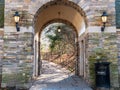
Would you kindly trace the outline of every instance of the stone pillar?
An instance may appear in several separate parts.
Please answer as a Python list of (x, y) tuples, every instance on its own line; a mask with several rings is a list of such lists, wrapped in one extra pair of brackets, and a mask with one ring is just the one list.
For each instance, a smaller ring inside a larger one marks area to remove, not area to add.
[[(37, 42), (38, 41), (34, 40), (34, 56), (33, 69), (33, 77), (34, 79), (37, 75), (37, 69), (35, 68), (39, 67), (37, 65)], [(34, 39), (35, 39), (35, 38), (34, 37)]]
[(40, 50), (40, 39), (39, 37), (38, 46), (38, 77), (41, 73), (41, 68), (42, 64), (41, 63)]
[(76, 49), (77, 53), (76, 54), (76, 58), (77, 58), (75, 62), (76, 62), (76, 64), (75, 67), (76, 65), (75, 70), (75, 74), (79, 76), (79, 71), (80, 73), (79, 66), (79, 43), (78, 38), (76, 44)]
[(87, 53), (88, 54), (87, 50), (88, 48), (88, 43), (87, 45), (88, 41), (88, 35), (89, 34), (85, 33), (79, 37), (79, 75), (83, 77), (87, 82), (89, 81), (88, 74), (89, 70), (88, 65)]
[(4, 51), (3, 53), (3, 42), (4, 44), (3, 40), (4, 30), (2, 29), (0, 29), (0, 87), (1, 89), (2, 77), (2, 66), (3, 62), (2, 64), (3, 55)]
[[(29, 8), (31, 1), (29, 0), (5, 0), (5, 13), (4, 30), (4, 55), (3, 60), (4, 66), (3, 64), (2, 81), (2, 86), (16, 87), (17, 88), (22, 87), (26, 87), (28, 88), (30, 84), (33, 72), (33, 63), (34, 51), (33, 49), (34, 33), (33, 29), (32, 24), (33, 15), (29, 13)], [(17, 11), (18, 11), (20, 15), (20, 20), (19, 24), (20, 28), (20, 32), (17, 32), (16, 29), (14, 20), (13, 16), (16, 10)]]
[[(28, 88), (30, 84), (27, 83), (31, 82), (32, 74), (33, 73), (32, 70), (33, 54), (33, 36), (32, 27), (27, 28), (25, 27), (20, 27), (20, 32), (17, 32), (15, 27), (7, 26), (5, 27), (4, 38), (4, 53), (3, 64), (2, 81), (2, 85), (4, 86), (15, 87), (19, 88), (20, 87), (26, 87)], [(23, 85), (27, 84), (26, 85), (26, 86)]]
[(40, 53), (40, 43), (39, 39), (37, 40), (35, 40), (35, 44), (34, 49), (35, 47), (34, 54), (35, 58), (34, 59), (34, 72), (33, 70), (34, 74), (33, 72), (34, 77), (38, 77), (40, 74), (41, 70), (41, 66)]

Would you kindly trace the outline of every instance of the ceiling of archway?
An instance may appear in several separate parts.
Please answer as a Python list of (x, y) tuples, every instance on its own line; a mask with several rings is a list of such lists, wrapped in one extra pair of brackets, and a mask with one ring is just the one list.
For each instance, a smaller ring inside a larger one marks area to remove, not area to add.
[[(67, 1), (67, 3), (59, 2), (61, 1), (57, 2), (59, 1), (52, 3), (50, 3), (50, 2), (39, 9), (35, 16), (34, 24), (35, 32), (35, 33), (39, 33), (44, 25), (48, 24), (50, 21), (55, 20), (59, 20), (57, 19), (61, 20), (59, 19), (70, 22), (75, 28), (79, 34), (80, 30), (84, 27), (83, 26), (85, 27), (85, 22), (84, 18), (85, 20), (85, 15), (82, 10), (83, 9), (80, 9), (74, 4), (70, 2), (70, 5)], [(72, 6), (73, 4), (73, 8)]]

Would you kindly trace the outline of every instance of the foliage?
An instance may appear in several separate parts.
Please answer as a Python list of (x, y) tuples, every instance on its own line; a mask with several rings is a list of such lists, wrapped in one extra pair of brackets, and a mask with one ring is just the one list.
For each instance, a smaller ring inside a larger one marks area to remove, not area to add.
[(49, 39), (51, 43), (50, 46), (51, 51), (53, 51), (53, 50), (57, 44), (62, 38), (58, 35), (52, 36), (54, 35), (47, 35), (47, 36)]
[[(43, 43), (45, 43), (47, 48), (48, 48), (48, 50), (46, 49), (47, 50), (40, 53), (43, 53), (42, 58), (42, 59), (51, 61), (52, 62), (59, 64), (63, 67), (66, 68), (72, 72), (74, 72), (75, 68), (76, 52), (76, 44), (75, 42), (76, 34), (73, 28), (70, 27), (65, 24), (61, 23), (55, 23), (51, 24), (45, 28), (41, 36), (42, 36), (41, 38), (42, 41), (41, 44), (42, 47)], [(59, 28), (62, 30), (58, 31), (58, 29)], [(44, 46), (41, 50), (43, 49), (44, 50), (43, 48), (45, 48), (45, 44)], [(49, 50), (51, 51), (48, 51)]]
[[(74, 52), (75, 48), (75, 33), (71, 28), (64, 24), (59, 24), (61, 25), (51, 25), (47, 31), (46, 30), (46, 35), (50, 42), (50, 48), (52, 53), (53, 51), (56, 52), (61, 52), (61, 50), (63, 54), (64, 53), (68, 52), (69, 49), (69, 52), (72, 51)], [(59, 33), (57, 30), (59, 26), (61, 29), (61, 30)]]

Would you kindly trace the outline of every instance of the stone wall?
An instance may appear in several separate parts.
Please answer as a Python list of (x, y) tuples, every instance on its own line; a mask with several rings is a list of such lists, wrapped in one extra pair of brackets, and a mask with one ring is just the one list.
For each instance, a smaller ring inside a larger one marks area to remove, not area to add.
[(4, 55), (3, 59), (2, 76), (2, 82), (4, 87), (4, 85), (7, 86), (12, 86), (16, 85), (16, 87), (20, 85), (23, 86), (25, 85), (23, 84), (30, 82), (32, 78), (32, 70), (33, 54), (33, 33), (29, 32), (21, 32), (23, 33), (14, 32), (10, 33), (8, 32), (4, 34)]
[(120, 4), (120, 0), (116, 0), (116, 4), (115, 2), (116, 8), (116, 20), (117, 34), (117, 39), (118, 51), (117, 49), (118, 53), (118, 63), (119, 67), (118, 65), (119, 75), (119, 83), (120, 81), (120, 29), (119, 31), (120, 25), (120, 16), (119, 18), (120, 14), (120, 8), (119, 10)]
[[(5, 0), (5, 20), (4, 25), (5, 23), (4, 30), (4, 48), (3, 67), (2, 86), (7, 86), (5, 85), (13, 86), (15, 83), (17, 87), (18, 86), (25, 83), (30, 80), (30, 77), (31, 79), (33, 68), (32, 70), (33, 62), (33, 56), (34, 58), (33, 51), (33, 42), (34, 30), (32, 25), (34, 16), (40, 7), (44, 4), (53, 0)], [(115, 26), (115, 0), (69, 0), (77, 4), (83, 9), (86, 14), (87, 21), (88, 26), (86, 27), (95, 26), (100, 26), (102, 25), (101, 18), (102, 12), (105, 11), (108, 13), (108, 21), (107, 26)], [(104, 43), (106, 51), (110, 54), (109, 60), (111, 63), (110, 69), (111, 71), (111, 86), (114, 87), (118, 87), (118, 71), (117, 54), (116, 33), (105, 33), (104, 39), (105, 37)], [(97, 47), (99, 44), (99, 37), (100, 37), (99, 33), (88, 33), (89, 38), (88, 39), (88, 51), (90, 55), (90, 53), (92, 48)], [(20, 14), (20, 24), (19, 22), (20, 28), (20, 32), (17, 32), (15, 26), (14, 20), (13, 19), (13, 15), (15, 11), (18, 11)], [(93, 83), (92, 85), (94, 85), (94, 83), (93, 71), (90, 71), (90, 82)], [(3, 42), (2, 38), (0, 41)], [(93, 63), (92, 64), (94, 63), (90, 61), (89, 63)], [(26, 79), (24, 78), (29, 77)]]
[(101, 26), (102, 25), (101, 16), (104, 10), (105, 11), (106, 11), (108, 15), (108, 20), (106, 24), (106, 26), (115, 26), (115, 22), (116, 24), (115, 19), (115, 0), (90, 0), (90, 4), (89, 7), (90, 5), (89, 9), (90, 7), (89, 11), (90, 11), (88, 15), (87, 15), (89, 19), (89, 26)]
[[(2, 86), (18, 86), (16, 87), (22, 86), (25, 84), (23, 83), (29, 82), (30, 78), (31, 78), (33, 73), (32, 74), (33, 68), (33, 36), (34, 31), (32, 27), (34, 26), (32, 25), (34, 16), (38, 9), (44, 4), (53, 0), (5, 0), (5, 20), (4, 25), (5, 23), (4, 29), (5, 27), (4, 34), (4, 50), (3, 65), (2, 82)], [(13, 16), (16, 10), (17, 11), (18, 11), (20, 15), (20, 20), (19, 24), (20, 26), (20, 32), (17, 32), (16, 30), (14, 21)], [(87, 2), (79, 2), (82, 0), (71, 0), (75, 3), (78, 3), (82, 5), (86, 11), (87, 9), (85, 6), (89, 4), (89, 1), (84, 7), (84, 4), (82, 4)], [(24, 78), (29, 77), (26, 79)]]
[[(106, 51), (108, 56), (108, 60), (107, 61), (111, 63), (110, 66), (110, 76), (111, 90), (119, 90), (120, 87), (119, 86), (120, 82), (119, 81), (118, 66), (118, 61), (117, 54), (118, 56), (117, 45), (117, 34), (115, 33), (104, 33), (103, 38), (105, 38), (101, 41), (103, 42), (103, 47), (105, 51)], [(92, 50), (97, 47), (100, 47), (100, 43), (101, 33), (89, 33), (88, 48), (88, 53), (89, 51), (88, 55), (88, 60), (90, 55), (91, 56), (93, 52)], [(91, 60), (90, 58), (89, 62), (90, 74), (90, 83), (92, 83), (92, 86), (95, 86), (95, 77), (94, 62), (95, 64), (96, 60)]]
[(119, 83), (120, 81), (120, 31), (118, 31), (117, 34), (117, 44), (118, 50), (117, 48), (118, 54), (118, 68), (119, 72), (118, 70), (119, 74)]
[[(33, 64), (34, 52), (33, 48), (34, 34), (34, 30), (32, 26), (32, 21), (33, 15), (32, 15), (28, 12), (29, 10), (30, 0), (6, 0), (5, 3), (5, 18), (4, 35), (4, 39), (3, 37), (4, 43), (4, 48), (3, 46), (4, 52), (4, 56), (2, 60), (3, 64), (2, 69), (2, 87), (6, 87), (6, 86), (19, 88), (20, 87), (24, 87), (28, 88), (30, 86), (32, 78), (33, 72)], [(20, 15), (20, 20), (19, 24), (20, 28), (20, 32), (17, 32), (15, 26), (15, 24), (13, 16), (16, 10), (17, 11), (18, 11)]]
[(4, 40), (3, 42), (4, 29), (0, 28), (0, 85), (2, 81), (2, 61), (4, 52), (3, 51), (3, 46)]

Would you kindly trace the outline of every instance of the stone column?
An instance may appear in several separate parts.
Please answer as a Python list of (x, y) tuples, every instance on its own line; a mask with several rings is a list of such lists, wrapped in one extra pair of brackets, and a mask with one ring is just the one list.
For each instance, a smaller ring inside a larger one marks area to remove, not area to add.
[(33, 70), (34, 74), (33, 72), (34, 77), (38, 77), (40, 74), (41, 70), (41, 66), (40, 53), (40, 43), (39, 39), (34, 41), (36, 42), (35, 43), (34, 50), (35, 48), (34, 53), (34, 57), (35, 55), (34, 62), (34, 72)]
[(38, 68), (39, 67), (38, 64), (39, 54), (38, 50), (39, 51), (38, 47), (39, 47), (38, 41), (36, 39), (35, 42), (35, 46), (34, 47), (35, 51), (34, 54), (35, 52), (34, 57), (35, 55), (34, 62), (33, 66), (34, 64), (34, 69), (35, 71), (34, 70), (35, 77), (38, 77), (38, 71), (39, 73)]
[(76, 61), (75, 74), (78, 75), (79, 75), (80, 70), (79, 69), (79, 42), (77, 38), (76, 45), (76, 53), (77, 51), (76, 55), (76, 59), (77, 57)]
[(38, 77), (40, 74), (41, 69), (40, 66), (41, 68), (40, 57), (40, 39), (39, 37), (38, 46)]
[(4, 32), (3, 29), (0, 29), (0, 87), (1, 89), (2, 77), (2, 66), (3, 62), (2, 64), (3, 54), (3, 42), (4, 44), (3, 40), (3, 36)]

